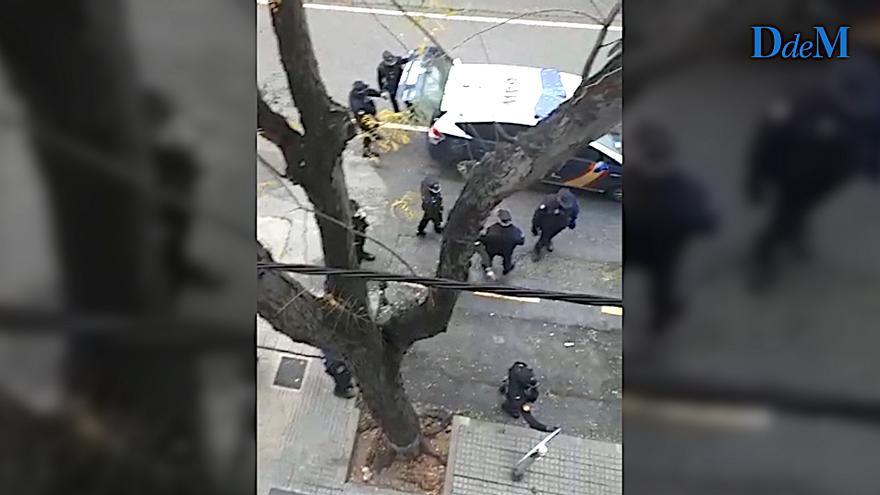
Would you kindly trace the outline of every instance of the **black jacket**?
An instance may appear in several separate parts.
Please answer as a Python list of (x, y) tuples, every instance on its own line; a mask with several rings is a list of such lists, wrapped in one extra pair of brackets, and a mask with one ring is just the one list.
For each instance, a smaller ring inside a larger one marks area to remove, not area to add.
[[(533, 215), (532, 224), (532, 232), (537, 235), (540, 232), (547, 236), (552, 237), (568, 227), (572, 218), (560, 205), (557, 199), (552, 195), (547, 197), (535, 211)], [(558, 210), (557, 214), (553, 213)]]
[(499, 223), (495, 223), (489, 227), (480, 239), (488, 254), (509, 256), (514, 250), (516, 246), (523, 245), (525, 241), (522, 231), (514, 225), (503, 226)]
[(349, 106), (352, 112), (356, 115), (361, 112), (371, 115), (376, 115), (376, 108), (372, 98), (381, 96), (380, 91), (367, 87), (363, 89), (352, 89), (349, 94)]
[(441, 194), (428, 193), (422, 195), (422, 209), (429, 217), (442, 217), (443, 209), (443, 199)]
[(393, 96), (397, 89), (402, 75), (403, 66), (409, 61), (409, 58), (400, 57), (396, 57), (396, 61), (390, 65), (385, 63), (384, 61), (380, 63), (377, 69), (377, 78), (378, 86), (380, 89), (389, 91)]

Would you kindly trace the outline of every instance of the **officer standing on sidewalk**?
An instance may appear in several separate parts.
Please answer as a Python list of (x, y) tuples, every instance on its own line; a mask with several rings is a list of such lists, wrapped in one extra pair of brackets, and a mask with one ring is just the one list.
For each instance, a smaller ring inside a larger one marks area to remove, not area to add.
[(428, 176), (421, 182), (421, 204), (423, 212), (423, 216), (418, 225), (417, 232), (417, 236), (422, 237), (426, 236), (424, 230), (429, 222), (433, 223), (435, 232), (439, 234), (443, 232), (442, 220), (443, 208), (443, 199), (441, 193), (441, 186), (438, 180), (434, 177)]
[(347, 399), (352, 398), (356, 395), (353, 388), (352, 377), (352, 373), (349, 367), (344, 360), (341, 355), (329, 350), (323, 350), (323, 360), (326, 372), (333, 378), (335, 385), (333, 394), (338, 397)]
[(503, 264), (503, 275), (507, 275), (515, 267), (512, 257), (513, 252), (517, 246), (524, 244), (524, 236), (521, 230), (513, 224), (510, 212), (504, 208), (497, 211), (498, 221), (489, 227), (479, 240), (482, 247), (480, 251), (482, 259), (482, 268), (490, 278), (495, 278), (491, 267), (495, 256), (501, 256)]
[(352, 213), (352, 225), (355, 235), (354, 244), (358, 261), (358, 263), (365, 261), (375, 261), (375, 255), (365, 251), (364, 247), (366, 240), (365, 234), (369, 226), (366, 216), (357, 201), (350, 199), (350, 209)]

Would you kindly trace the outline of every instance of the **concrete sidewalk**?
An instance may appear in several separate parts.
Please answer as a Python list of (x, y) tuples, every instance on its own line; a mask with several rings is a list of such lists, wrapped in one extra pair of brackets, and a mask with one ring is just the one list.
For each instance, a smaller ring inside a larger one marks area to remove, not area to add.
[(453, 423), (453, 429), (444, 495), (531, 495), (535, 494), (558, 495), (610, 495), (622, 493), (622, 448), (620, 444), (600, 442), (562, 434), (550, 441), (548, 454), (534, 463), (526, 472), (522, 481), (511, 481), (511, 468), (521, 457), (548, 434), (521, 427), (475, 420), (457, 415)]
[[(292, 341), (274, 330), (262, 320), (258, 320), (257, 341), (258, 368), (257, 373), (258, 398), (257, 441), (257, 495), (401, 495), (397, 492), (347, 483), (346, 477), (355, 439), (359, 413), (354, 400), (340, 399), (332, 395), (332, 380), (324, 373), (319, 350)], [(546, 435), (530, 429), (456, 416), (454, 420), (444, 495), (527, 495), (618, 494), (622, 492), (621, 451), (619, 444), (599, 442), (561, 434), (551, 442), (548, 455), (534, 464), (520, 483), (509, 481), (512, 464)]]

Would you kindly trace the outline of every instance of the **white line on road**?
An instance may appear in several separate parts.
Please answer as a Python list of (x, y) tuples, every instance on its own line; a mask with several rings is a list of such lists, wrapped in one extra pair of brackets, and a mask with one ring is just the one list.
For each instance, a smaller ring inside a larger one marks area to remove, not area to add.
[(393, 123), (381, 123), (381, 127), (386, 127), (390, 129), (402, 130), (406, 131), (426, 133), (429, 129), (429, 128), (425, 126), (421, 126), (405, 124)]
[(510, 300), (519, 302), (538, 303), (540, 302), (540, 298), (510, 296), (498, 294), (482, 292), (474, 292), (474, 295), (485, 297), (495, 298), (502, 299)]
[(603, 313), (618, 316), (623, 316), (623, 308), (614, 306), (602, 306), (600, 310)]
[[(477, 296), (478, 296), (510, 300), (519, 302), (536, 303), (540, 302), (540, 298), (522, 297), (510, 296), (476, 291), (472, 293)], [(426, 287), (422, 285), (408, 282), (401, 282), (401, 285), (409, 286), (410, 287), (420, 289), (425, 289)]]
[[(506, 24), (542, 27), (551, 27), (592, 30), (602, 30), (602, 24), (543, 20), (519, 18), (513, 19), (498, 17), (476, 16), (420, 12), (416, 11), (403, 11), (386, 9), (310, 3), (305, 3), (303, 8), (318, 10), (381, 15), (400, 17), (408, 16), (416, 18), (422, 18), (492, 24)], [(610, 26), (609, 31), (622, 32), (622, 26)], [(257, 0), (258, 4), (267, 5), (269, 0)]]

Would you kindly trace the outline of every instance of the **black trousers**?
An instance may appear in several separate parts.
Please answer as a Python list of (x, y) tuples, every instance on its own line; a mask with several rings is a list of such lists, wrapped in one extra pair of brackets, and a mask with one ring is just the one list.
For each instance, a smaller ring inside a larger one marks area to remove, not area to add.
[[(363, 152), (364, 156), (373, 153), (370, 147), (373, 139), (381, 139), (376, 133), (378, 126), (373, 120), (368, 120), (367, 114), (362, 114), (357, 116), (356, 120), (359, 127), (364, 133), (363, 138)], [(369, 118), (375, 119), (375, 116), (369, 114)]]
[(424, 230), (427, 226), (429, 222), (433, 222), (435, 233), (442, 233), (442, 215), (438, 213), (428, 212), (424, 212), (423, 216), (418, 225), (417, 232), (424, 232)]
[(509, 272), (513, 269), (513, 265), (511, 253), (490, 253), (484, 249), (481, 249), (480, 252), (482, 265), (484, 269), (491, 267), (495, 258), (499, 256), (502, 257), (503, 269), (505, 273)]
[(360, 236), (356, 236), (354, 243), (355, 248), (357, 257), (359, 261), (363, 260), (364, 256), (366, 253), (364, 248), (366, 240), (365, 238)]
[(562, 231), (550, 232), (541, 229), (539, 238), (535, 245), (534, 250), (535, 252), (540, 254), (542, 249), (548, 246), (552, 243), (552, 239)]
[(396, 98), (396, 90), (392, 91), (389, 90), (389, 99), (392, 105), (393, 109), (395, 113), (399, 113), (400, 112), (399, 105)]

